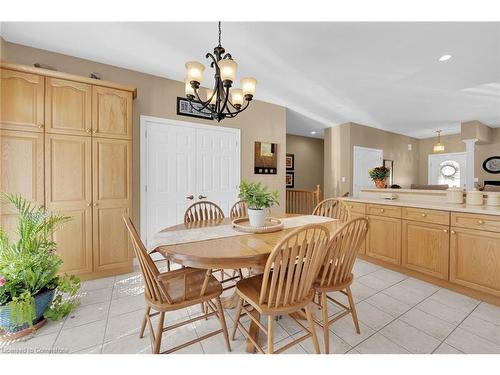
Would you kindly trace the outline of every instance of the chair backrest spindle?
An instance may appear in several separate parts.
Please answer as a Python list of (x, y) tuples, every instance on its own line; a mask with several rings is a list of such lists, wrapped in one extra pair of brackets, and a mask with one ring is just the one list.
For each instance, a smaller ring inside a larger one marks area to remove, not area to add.
[(248, 216), (248, 206), (246, 202), (242, 200), (240, 200), (233, 205), (230, 211), (230, 218), (233, 220), (237, 218), (240, 218)]
[(341, 220), (341, 221), (345, 221), (349, 220), (350, 216), (350, 212), (348, 208), (343, 201), (335, 198), (328, 198), (319, 203), (314, 209), (313, 215), (323, 216)]
[(200, 201), (193, 204), (186, 209), (184, 216), (184, 222), (185, 224), (202, 221), (219, 220), (224, 218), (224, 214), (221, 208), (216, 204), (212, 202), (208, 201)]

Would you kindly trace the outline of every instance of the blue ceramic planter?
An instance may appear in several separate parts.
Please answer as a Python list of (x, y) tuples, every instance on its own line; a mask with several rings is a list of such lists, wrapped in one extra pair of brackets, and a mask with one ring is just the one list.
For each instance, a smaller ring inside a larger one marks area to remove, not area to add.
[[(35, 297), (35, 307), (36, 309), (35, 318), (32, 323), (34, 325), (38, 323), (43, 320), (43, 314), (47, 308), (51, 305), (53, 298), (54, 298), (55, 290), (49, 290), (38, 294)], [(0, 306), (0, 325), (5, 333), (15, 333), (23, 330), (29, 328), (29, 324), (27, 323), (21, 326), (17, 326), (11, 321), (10, 316), (10, 308), (7, 306)]]

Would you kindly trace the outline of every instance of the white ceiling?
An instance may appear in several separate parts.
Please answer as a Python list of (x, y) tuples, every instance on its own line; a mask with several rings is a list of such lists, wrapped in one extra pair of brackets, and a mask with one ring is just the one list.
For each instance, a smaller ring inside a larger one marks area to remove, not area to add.
[[(460, 121), (479, 120), (491, 126), (500, 126), (500, 23), (297, 23), (287, 22), (255, 23), (223, 23), (222, 44), (239, 64), (239, 76), (255, 76), (258, 80), (257, 99), (279, 104), (288, 107), (288, 133), (307, 135), (314, 131), (321, 137), (324, 128), (351, 121), (420, 138), (433, 136), (436, 129), (444, 129), (446, 133), (458, 132)], [(179, 80), (185, 77), (184, 63), (189, 60), (198, 60), (205, 63), (204, 55), (217, 44), (217, 22), (101, 23), (3, 23), (0, 27), (0, 33), (5, 40)], [(447, 52), (454, 57), (446, 62), (439, 62), (438, 58)]]

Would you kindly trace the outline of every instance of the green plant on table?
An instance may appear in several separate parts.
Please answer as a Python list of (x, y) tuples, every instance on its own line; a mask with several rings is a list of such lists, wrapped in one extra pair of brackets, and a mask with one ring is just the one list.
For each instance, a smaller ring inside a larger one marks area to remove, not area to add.
[(53, 233), (64, 223), (70, 221), (69, 217), (50, 213), (44, 209), (18, 195), (2, 193), (4, 200), (14, 206), (18, 214), (17, 241), (11, 241), (4, 230), (0, 227), (0, 307), (8, 306), (10, 313), (10, 319), (17, 325), (31, 324), (35, 316), (35, 296), (46, 291), (56, 290), (56, 294), (51, 306), (45, 311), (44, 316), (49, 319), (61, 319), (80, 303), (75, 297), (79, 289), (79, 279), (74, 276), (58, 276), (63, 260), (55, 253), (56, 244), (52, 239)]
[(275, 204), (279, 205), (279, 200), (278, 202), (279, 195), (277, 190), (272, 191), (268, 191), (267, 187), (262, 185), (261, 182), (255, 183), (242, 180), (240, 185), (240, 189), (239, 198), (247, 202), (249, 209), (259, 209), (270, 208)]
[(369, 174), (370, 178), (374, 181), (384, 180), (388, 178), (390, 175), (390, 168), (388, 168), (384, 166), (380, 166), (369, 170)]

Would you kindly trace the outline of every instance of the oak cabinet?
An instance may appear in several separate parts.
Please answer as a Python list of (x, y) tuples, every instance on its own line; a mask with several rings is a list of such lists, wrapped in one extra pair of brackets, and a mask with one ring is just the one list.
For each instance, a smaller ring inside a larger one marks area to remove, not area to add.
[(57, 251), (62, 257), (64, 262), (61, 271), (80, 275), (92, 272), (92, 209), (91, 205), (92, 199), (92, 177), (91, 173), (92, 167), (91, 139), (87, 137), (68, 135), (47, 134), (45, 152), (46, 205), (48, 209), (71, 218), (69, 222), (63, 225), (54, 235), (54, 240), (57, 244)]
[(45, 123), (47, 133), (54, 133), (90, 136), (91, 130), (92, 86), (88, 84), (49, 77), (46, 77), (46, 84), (45, 107)]
[(104, 87), (93, 86), (92, 113), (92, 130), (94, 135), (100, 137), (126, 139), (132, 139), (132, 94), (133, 93)]
[(451, 235), (450, 258), (450, 281), (454, 283), (487, 293), (500, 297), (500, 232), (492, 232), (461, 228), (457, 227), (452, 227)]
[(123, 267), (130, 264), (131, 255), (128, 236), (122, 217), (123, 213), (130, 207), (131, 201), (131, 142), (126, 140), (99, 138), (93, 138), (93, 145), (93, 241), (94, 269), (99, 272), (114, 268)]
[(450, 235), (448, 226), (438, 224), (422, 222), (403, 220), (402, 229), (402, 265), (407, 268), (412, 269), (442, 279), (448, 280), (448, 274)]
[(401, 219), (390, 217), (372, 215), (368, 215), (369, 224), (369, 228), (366, 240), (366, 255), (394, 264), (401, 264)]
[(44, 122), (44, 76), (21, 72), (1, 68), (0, 73), (0, 129), (23, 130), (39, 132), (43, 132)]

